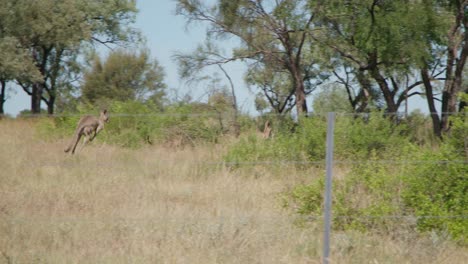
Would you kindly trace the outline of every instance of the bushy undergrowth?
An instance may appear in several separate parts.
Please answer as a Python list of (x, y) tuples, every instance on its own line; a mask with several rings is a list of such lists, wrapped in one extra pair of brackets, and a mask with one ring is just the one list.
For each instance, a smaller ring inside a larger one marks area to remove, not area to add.
[[(167, 144), (174, 147), (181, 147), (202, 142), (216, 142), (222, 134), (226, 132), (225, 124), (219, 121), (221, 117), (203, 104), (180, 104), (169, 106), (161, 113), (157, 107), (147, 103), (145, 104), (138, 102), (111, 102), (108, 108), (110, 116), (110, 120), (105, 129), (99, 136), (100, 140), (108, 143), (131, 148), (139, 147), (145, 144)], [(54, 118), (48, 118), (41, 120), (39, 127), (39, 133), (45, 137), (68, 137), (73, 134), (80, 117), (86, 114), (98, 115), (100, 110), (83, 104), (78, 110), (78, 114), (72, 114), (66, 113)]]
[(416, 216), (420, 216), (417, 223), (418, 228), (423, 231), (438, 230), (447, 230), (453, 238), (460, 241), (468, 246), (468, 166), (461, 158), (453, 147), (444, 145), (438, 152), (426, 152), (420, 158), (425, 162), (420, 166), (414, 166), (414, 169), (406, 175), (405, 182), (405, 188), (402, 193), (402, 198), (405, 205), (410, 212)]
[[(452, 136), (466, 133), (466, 122), (453, 122), (452, 133), (435, 149), (433, 145), (423, 146), (412, 143), (410, 139), (413, 135), (403, 126), (396, 128), (390, 121), (386, 126), (378, 117), (374, 120), (370, 119), (366, 122), (350, 121), (344, 126), (337, 124), (336, 133), (336, 158), (349, 165), (350, 170), (344, 177), (334, 180), (333, 203), (334, 227), (340, 229), (374, 230), (382, 232), (405, 228), (446, 233), (461, 244), (468, 245), (468, 222), (466, 218), (468, 214), (468, 169), (464, 154), (460, 151), (463, 147), (460, 142), (462, 138)], [(298, 186), (291, 191), (285, 202), (303, 216), (321, 216), (324, 186), (322, 178), (311, 183)]]
[[(290, 124), (276, 128), (274, 138), (267, 140), (260, 140), (260, 137), (256, 137), (252, 135), (248, 136), (232, 147), (226, 157), (226, 160), (230, 162), (255, 162), (271, 160), (282, 160), (299, 162), (308, 161), (323, 161), (325, 157), (327, 122), (325, 118), (320, 116), (314, 117), (304, 118), (299, 125), (295, 126)], [(409, 143), (409, 138), (404, 136), (405, 125), (396, 125), (378, 113), (365, 118), (355, 118), (351, 116), (346, 116), (338, 117), (335, 126), (335, 155), (342, 159), (367, 159), (371, 153), (375, 153), (379, 154)]]

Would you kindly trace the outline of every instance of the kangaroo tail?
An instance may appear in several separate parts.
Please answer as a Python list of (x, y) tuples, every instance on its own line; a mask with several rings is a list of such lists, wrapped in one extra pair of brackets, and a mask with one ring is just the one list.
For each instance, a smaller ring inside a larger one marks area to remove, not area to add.
[(83, 132), (84, 127), (80, 127), (82, 128), (78, 128), (75, 133), (72, 140), (68, 146), (68, 147), (63, 151), (67, 153), (68, 152), (71, 150), (72, 150), (72, 154), (74, 154), (76, 147), (82, 135), (82, 130)]

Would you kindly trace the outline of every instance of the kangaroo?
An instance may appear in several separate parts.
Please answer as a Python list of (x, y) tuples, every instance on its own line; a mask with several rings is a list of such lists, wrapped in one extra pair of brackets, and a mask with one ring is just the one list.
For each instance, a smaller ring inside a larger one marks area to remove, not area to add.
[(77, 128), (75, 131), (74, 137), (69, 145), (64, 151), (68, 153), (71, 149), (71, 154), (74, 154), (78, 143), (83, 135), (86, 136), (83, 143), (83, 147), (88, 141), (92, 141), (103, 128), (104, 130), (104, 123), (109, 122), (109, 118), (107, 110), (103, 110), (100, 114), (99, 118), (92, 116), (83, 116), (78, 123)]
[(262, 138), (263, 139), (267, 139), (272, 138), (272, 130), (271, 125), (269, 120), (267, 120), (264, 125), (263, 127), (263, 131), (262, 131), (259, 129), (257, 129), (257, 133), (258, 137)]
[(262, 134), (262, 138), (267, 139), (271, 137), (271, 132), (272, 128), (271, 128), (269, 120), (268, 119), (265, 123), (264, 128), (264, 130)]

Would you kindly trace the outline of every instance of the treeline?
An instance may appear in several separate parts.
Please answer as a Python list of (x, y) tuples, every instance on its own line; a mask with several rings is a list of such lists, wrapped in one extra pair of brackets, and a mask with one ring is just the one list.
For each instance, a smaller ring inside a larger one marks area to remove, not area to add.
[[(308, 112), (307, 96), (323, 83), (332, 79), (337, 81), (345, 92), (352, 111), (360, 113), (380, 108), (388, 113), (396, 113), (408, 98), (421, 95), (425, 97), (432, 120), (434, 133), (439, 136), (450, 127), (449, 117), (465, 108), (466, 102), (460, 99), (468, 91), (463, 79), (468, 48), (468, 24), (467, 1), (449, 0), (425, 0), (421, 1), (341, 0), (324, 1), (310, 0), (282, 1), (221, 0), (208, 3), (194, 0), (178, 0), (177, 12), (189, 21), (204, 23), (208, 26), (207, 42), (201, 45), (191, 54), (179, 54), (175, 57), (180, 61), (184, 73), (195, 72), (200, 68), (212, 65), (220, 65), (233, 60), (246, 60), (248, 67), (246, 81), (258, 92), (257, 105), (261, 107), (268, 106), (271, 111), (280, 114), (286, 113), (295, 107), (300, 116)], [(215, 44), (226, 38), (238, 40), (239, 46), (226, 54)]]
[[(313, 92), (319, 87), (324, 88), (322, 99), (336, 103), (334, 109), (360, 113), (380, 110), (393, 117), (411, 97), (422, 96), (426, 101), (430, 114), (434, 134), (441, 138), (451, 125), (450, 117), (463, 110), (466, 104), (468, 88), (464, 79), (466, 58), (468, 53), (468, 2), (455, 0), (391, 1), (374, 0), (356, 1), (343, 0), (323, 1), (311, 0), (281, 1), (221, 0), (208, 2), (192, 0), (177, 0), (176, 14), (186, 17), (188, 22), (197, 21), (208, 25), (207, 41), (201, 44), (191, 53), (176, 53), (173, 58), (179, 63), (180, 78), (191, 81), (207, 79), (203, 75), (205, 67), (215, 66), (229, 82), (229, 86), (222, 86), (219, 77), (211, 78), (212, 98), (225, 101), (232, 110), (235, 124), (239, 113), (236, 96), (236, 90), (224, 65), (232, 61), (246, 62), (245, 80), (255, 94), (255, 105), (260, 112), (287, 115), (294, 110), (299, 118), (311, 112), (309, 98), (317, 96)], [(157, 111), (162, 111), (168, 106), (179, 103), (178, 99), (168, 102), (164, 80), (164, 70), (141, 43), (143, 36), (132, 26), (137, 12), (135, 0), (83, 1), (74, 0), (54, 1), (3, 0), (0, 10), (0, 115), (4, 111), (3, 104), (7, 99), (7, 86), (20, 88), (31, 97), (31, 114), (40, 114), (42, 103), (46, 106), (48, 114), (76, 111), (80, 104), (108, 105), (110, 101), (136, 101), (155, 104)], [(107, 46), (118, 47), (104, 59), (97, 54), (97, 48)], [(236, 41), (238, 46), (226, 51), (220, 48), (227, 39)], [(343, 98), (339, 100), (324, 99), (323, 96)]]

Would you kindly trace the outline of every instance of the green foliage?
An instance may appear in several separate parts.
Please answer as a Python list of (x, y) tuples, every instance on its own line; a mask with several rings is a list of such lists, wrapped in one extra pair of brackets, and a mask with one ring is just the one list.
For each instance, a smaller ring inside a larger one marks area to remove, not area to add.
[[(333, 222), (334, 228), (341, 229), (346, 229), (369, 230), (369, 229), (388, 230), (398, 225), (391, 217), (400, 213), (400, 199), (399, 194), (402, 183), (402, 174), (405, 169), (394, 168), (393, 164), (380, 163), (381, 157), (377, 156), (376, 152), (372, 152), (368, 160), (352, 165), (350, 171), (344, 179), (335, 179), (333, 185)], [(301, 185), (295, 188), (291, 193), (291, 203), (296, 209), (297, 213), (304, 215), (312, 215), (318, 217), (323, 214), (322, 205), (324, 194), (323, 181), (323, 177), (307, 185)]]
[(425, 231), (435, 230), (442, 231), (447, 231), (455, 239), (460, 241), (461, 243), (468, 244), (467, 236), (468, 232), (468, 222), (466, 218), (468, 213), (468, 167), (453, 150), (450, 146), (444, 147), (440, 151), (436, 152), (428, 151), (420, 157), (425, 161), (424, 165), (415, 167), (406, 177), (406, 187), (403, 192), (402, 198), (409, 211), (416, 216), (422, 216), (418, 220), (417, 225), (420, 230)]
[[(115, 101), (108, 104), (107, 108), (109, 112), (110, 118), (104, 129), (99, 136), (99, 141), (105, 142), (123, 147), (135, 148), (147, 144), (167, 144), (173, 147), (180, 147), (204, 143), (212, 143), (217, 142), (218, 138), (224, 133), (218, 120), (218, 116), (208, 105), (191, 103), (181, 104), (168, 106), (164, 112), (160, 112), (158, 106), (150, 102), (143, 103), (136, 101), (129, 101), (123, 102)], [(97, 115), (101, 109), (88, 105), (81, 105), (78, 110), (79, 114), (66, 114), (53, 118), (47, 118), (40, 121), (38, 130), (41, 137), (52, 139), (56, 137), (70, 137), (74, 132), (80, 117), (86, 114)]]
[[(325, 149), (326, 133), (327, 121), (321, 115), (302, 119), (300, 125), (295, 124), (290, 120), (273, 120), (273, 124), (274, 138), (270, 140), (262, 140), (252, 135), (242, 140), (231, 148), (226, 156), (226, 160), (230, 162), (239, 162), (246, 161), (251, 162), (271, 160), (281, 160), (302, 162), (305, 161), (323, 161), (325, 157)], [(409, 142), (409, 138), (404, 134), (405, 125), (397, 126), (394, 122), (385, 117), (379, 112), (369, 114), (369, 117), (361, 117), (355, 118), (351, 116), (347, 115), (337, 118), (335, 130), (335, 154), (338, 158), (345, 159), (365, 159), (374, 154), (380, 157), (386, 152), (390, 152)]]
[[(83, 54), (84, 50), (94, 48), (90, 43), (105, 43), (109, 45), (122, 43), (133, 39), (139, 35), (128, 27), (133, 21), (137, 12), (134, 0), (112, 0), (108, 1), (76, 0), (65, 0), (61, 1), (49, 0), (34, 1), (24, 0), (3, 0), (0, 9), (0, 42), (2, 57), (7, 65), (16, 67), (8, 67), (9, 71), (4, 71), (0, 64), (0, 77), (7, 75), (9, 79), (13, 78), (21, 82), (23, 89), (34, 98), (31, 110), (39, 114), (41, 101), (47, 104), (49, 113), (53, 113), (55, 104), (63, 93), (69, 92), (74, 88), (70, 83), (74, 82), (81, 73), (78, 57)], [(4, 49), (6, 43), (8, 48)]]
[(317, 218), (322, 211), (323, 197), (324, 199), (323, 191), (325, 187), (324, 178), (317, 179), (318, 180), (306, 185), (302, 184), (295, 187), (290, 193), (291, 199), (290, 201), (286, 200), (284, 206), (295, 206), (297, 214), (305, 215), (309, 215), (314, 214)]
[[(0, 56), (3, 58), (0, 62), (0, 80), (12, 80), (17, 79), (23, 82), (34, 81), (40, 80), (41, 76), (31, 60), (28, 56), (27, 50), (20, 47), (20, 43), (16, 38), (7, 36), (2, 38), (0, 34)], [(0, 21), (0, 25), (3, 23)]]
[[(209, 2), (184, 0), (177, 0), (177, 13), (185, 16), (188, 21), (198, 21), (210, 24), (207, 37), (210, 41), (218, 39), (217, 37), (233, 37), (240, 40), (240, 46), (233, 49), (232, 55), (228, 57), (215, 53), (208, 61), (210, 65), (219, 64), (238, 59), (249, 59), (256, 63), (249, 63), (249, 83), (253, 86), (257, 86), (264, 94), (273, 109), (278, 113), (287, 112), (292, 105), (294, 95), (300, 101), (305, 100), (305, 95), (311, 92), (316, 87), (315, 82), (319, 82), (320, 72), (314, 65), (314, 60), (305, 59), (308, 50), (312, 49), (316, 45), (310, 45), (309, 34), (307, 34), (314, 23), (312, 21), (313, 16), (307, 8), (308, 1), (283, 1), (279, 2), (269, 1), (230, 1), (222, 0)], [(196, 60), (191, 62), (183, 59), (181, 63), (183, 69), (189, 65), (197, 65)], [(255, 78), (256, 73), (261, 74), (260, 78)]]
[(291, 90), (291, 78), (287, 73), (281, 72), (272, 65), (268, 67), (258, 67), (249, 68), (245, 76), (246, 83), (252, 88), (257, 87), (259, 91), (255, 100), (257, 110), (262, 111), (270, 109), (275, 113), (285, 113), (291, 110), (294, 105), (294, 101), (291, 95), (294, 91)]
[(130, 147), (132, 148), (139, 147), (144, 143), (152, 143), (152, 136), (157, 128), (157, 124), (155, 118), (151, 118), (151, 115), (156, 112), (157, 107), (150, 103), (145, 104), (135, 101), (130, 101), (122, 102), (116, 101), (111, 103), (108, 109), (110, 117), (109, 123), (106, 126), (106, 132), (103, 137), (107, 142), (124, 147)]
[(465, 109), (465, 112), (462, 112), (458, 115), (454, 115), (450, 117), (451, 125), (450, 132), (445, 136), (444, 140), (446, 144), (453, 148), (460, 158), (465, 158), (468, 162), (468, 114)]
[(426, 115), (419, 110), (415, 110), (410, 113), (407, 118), (403, 121), (406, 127), (405, 130), (408, 134), (410, 141), (416, 144), (423, 146), (437, 146), (440, 142), (440, 138), (433, 134), (433, 126), (432, 121), (429, 116)]
[(220, 0), (219, 8), (220, 10), (220, 14), (221, 14), (223, 18), (223, 22), (229, 27), (233, 26), (235, 22), (238, 17), (237, 12), (239, 7), (240, 1), (238, 0)]
[[(286, 120), (280, 123), (279, 120), (273, 120), (272, 125), (274, 129), (274, 135), (272, 139), (262, 139), (258, 132), (263, 128), (264, 122), (260, 122), (261, 126), (257, 127), (255, 131), (251, 131), (247, 136), (243, 138), (236, 144), (230, 148), (225, 158), (226, 161), (231, 163), (242, 162), (280, 161), (293, 162), (300, 164), (305, 161), (322, 159), (325, 152), (324, 138), (325, 134), (325, 124), (321, 119), (311, 118), (304, 121), (300, 127), (293, 125), (290, 121)], [(292, 129), (298, 129), (293, 134)]]
[(215, 143), (222, 134), (222, 126), (219, 121), (217, 113), (215, 113), (209, 105), (201, 103), (184, 103), (180, 104), (176, 104), (168, 107), (159, 121), (161, 130), (159, 136), (159, 140), (170, 145), (177, 147), (177, 146), (194, 145), (197, 143)]
[(347, 96), (348, 96), (345, 90), (340, 87), (336, 85), (326, 85), (314, 98), (313, 103), (313, 107), (314, 113), (320, 114), (324, 114), (330, 112), (345, 113), (349, 113), (353, 110)]
[[(379, 56), (379, 61), (383, 62), (391, 69), (406, 67), (406, 68), (418, 63), (423, 59), (430, 59), (430, 41), (440, 41), (440, 37), (446, 28), (446, 16), (442, 17), (438, 14), (436, 5), (431, 5), (423, 1), (415, 1), (411, 2), (399, 0), (391, 1), (353, 1), (337, 0), (325, 3), (324, 16), (333, 21), (330, 25), (331, 32), (330, 41), (344, 45), (349, 45), (346, 49), (343, 45), (343, 50), (347, 49), (352, 50), (351, 46), (358, 49), (364, 54), (374, 53)], [(406, 58), (405, 65), (394, 62)], [(338, 29), (333, 25), (339, 25), (339, 34), (334, 30)]]
[(397, 125), (390, 117), (386, 117), (382, 112), (374, 112), (367, 115), (361, 116), (354, 118), (348, 115), (342, 117), (338, 117), (336, 123), (335, 142), (337, 142), (335, 149), (338, 156), (345, 159), (350, 158), (354, 160), (365, 159), (369, 157), (371, 153), (377, 153), (378, 157), (388, 152), (392, 153), (392, 149), (398, 149), (408, 143), (409, 139), (405, 134), (405, 125), (401, 124)]
[(92, 103), (104, 98), (109, 100), (126, 101), (138, 100), (143, 102), (149, 99), (159, 106), (162, 109), (166, 86), (163, 81), (164, 76), (164, 72), (162, 68), (156, 60), (151, 61), (149, 51), (143, 49), (138, 53), (119, 50), (111, 52), (103, 64), (100, 59), (96, 54), (91, 70), (85, 74), (84, 79), (85, 82), (82, 88), (82, 98)]
[[(365, 231), (374, 230), (380, 232), (408, 228), (416, 228), (421, 231), (447, 232), (452, 238), (463, 244), (467, 244), (468, 223), (466, 219), (468, 204), (468, 168), (466, 164), (465, 154), (460, 152), (461, 142), (460, 131), (466, 132), (465, 121), (453, 122), (452, 138), (448, 138), (434, 152), (435, 145), (415, 145), (409, 141), (404, 129), (396, 129), (393, 124), (378, 116), (365, 120), (339, 120), (336, 133), (336, 159), (350, 158), (350, 165), (345, 165), (349, 170), (344, 177), (335, 179), (333, 185), (333, 203), (334, 229), (355, 229)], [(300, 215), (318, 217), (322, 215), (323, 187), (323, 177), (309, 184), (297, 186), (290, 193), (287, 205), (293, 208)], [(345, 133), (346, 137), (339, 137)]]

